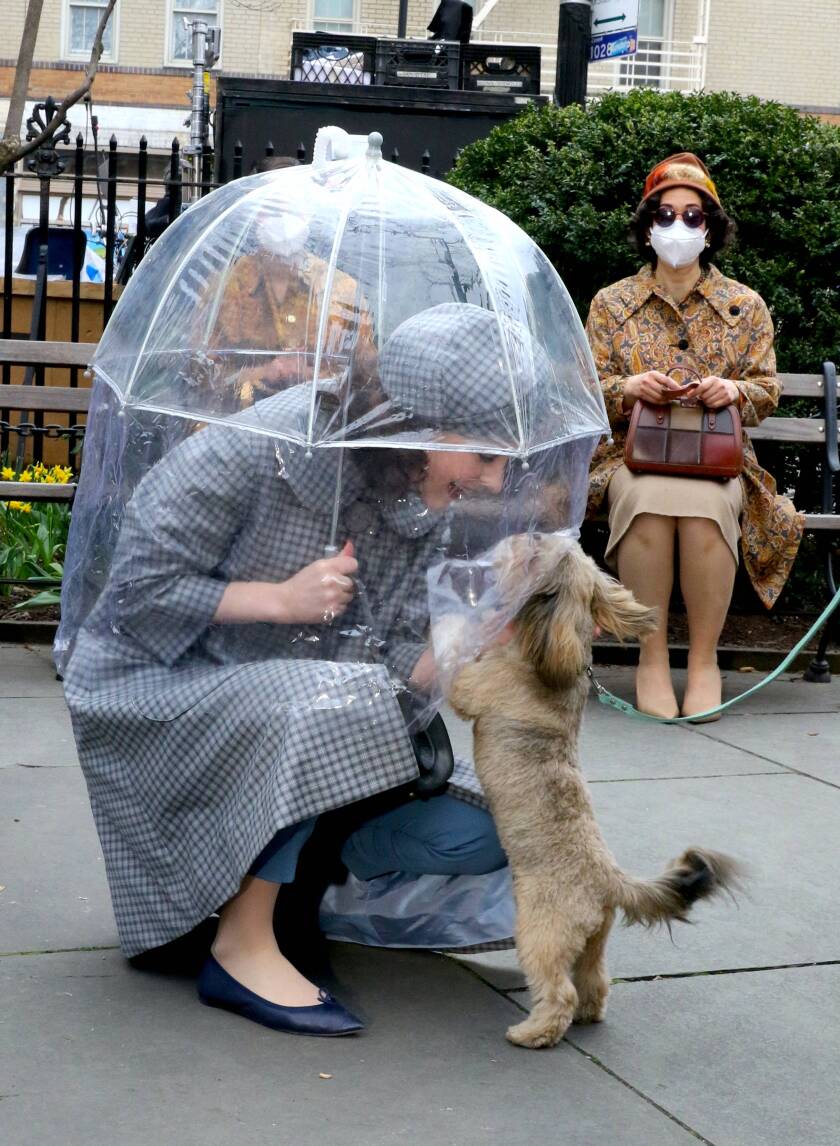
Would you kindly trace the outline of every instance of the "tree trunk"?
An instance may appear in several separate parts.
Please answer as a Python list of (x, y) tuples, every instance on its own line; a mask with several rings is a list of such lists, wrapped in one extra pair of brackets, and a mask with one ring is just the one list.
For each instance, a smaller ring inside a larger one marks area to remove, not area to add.
[(5, 134), (0, 141), (0, 172), (13, 167), (18, 160), (36, 150), (53, 137), (62, 125), (68, 109), (81, 100), (91, 89), (102, 53), (104, 32), (118, 0), (109, 0), (103, 9), (93, 40), (90, 58), (81, 84), (64, 98), (55, 108), (52, 118), (42, 131), (31, 140), (21, 142), (20, 131), (40, 18), (44, 0), (29, 0)]
[(13, 139), (15, 143), (19, 143), (24, 110), (43, 4), (44, 0), (29, 0), (24, 25), (17, 62), (13, 87), (4, 132), (4, 139)]

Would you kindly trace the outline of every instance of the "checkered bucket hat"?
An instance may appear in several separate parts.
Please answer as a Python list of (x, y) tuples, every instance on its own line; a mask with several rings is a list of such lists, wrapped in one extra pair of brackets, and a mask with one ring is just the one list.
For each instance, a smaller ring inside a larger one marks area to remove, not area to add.
[(423, 310), (403, 322), (388, 339), (381, 352), (379, 366), (381, 384), (392, 403), (413, 420), (431, 428), (510, 446), (518, 445), (550, 387), (553, 370), (546, 354), (522, 324), (471, 303), (445, 303)]

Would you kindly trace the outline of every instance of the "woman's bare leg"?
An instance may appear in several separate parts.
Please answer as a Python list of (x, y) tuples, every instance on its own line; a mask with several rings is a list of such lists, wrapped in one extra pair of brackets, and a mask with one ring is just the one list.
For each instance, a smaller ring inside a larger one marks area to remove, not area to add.
[(309, 1006), (319, 1002), (319, 989), (298, 972), (281, 953), (276, 942), (273, 923), (274, 908), (280, 885), (251, 876), (246, 876), (237, 895), (221, 909), (218, 929), (212, 952), (217, 961), (237, 981), (266, 1000), (284, 1006)]
[(689, 639), (687, 686), (682, 708), (683, 714), (689, 716), (717, 706), (721, 699), (721, 681), (717, 661), (717, 646), (730, 604), (737, 566), (717, 522), (711, 518), (692, 517), (678, 519), (680, 566), (680, 585), (687, 612)]
[(674, 553), (677, 518), (645, 513), (637, 516), (619, 544), (618, 553), (618, 576), (642, 604), (659, 607), (660, 623), (658, 629), (644, 640), (641, 646), (636, 679), (637, 705), (643, 711), (656, 716), (671, 717), (677, 715), (678, 705), (671, 680), (667, 638), (668, 613), (674, 574)]

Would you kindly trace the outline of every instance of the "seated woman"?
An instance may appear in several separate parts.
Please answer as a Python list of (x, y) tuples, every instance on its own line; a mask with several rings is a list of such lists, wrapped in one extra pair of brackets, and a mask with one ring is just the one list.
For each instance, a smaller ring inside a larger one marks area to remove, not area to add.
[[(661, 717), (692, 716), (719, 705), (722, 696), (716, 649), (732, 595), (740, 540), (745, 566), (759, 597), (768, 609), (774, 604), (786, 580), (800, 543), (804, 522), (789, 499), (777, 494), (773, 478), (759, 466), (746, 436), (742, 476), (724, 481), (629, 472), (622, 459), (630, 414), (637, 400), (664, 405), (692, 372), (702, 379), (693, 396), (712, 410), (736, 403), (744, 426), (756, 425), (776, 408), (780, 390), (775, 374), (772, 321), (765, 303), (753, 290), (724, 276), (710, 260), (731, 241), (735, 226), (722, 208), (715, 185), (703, 163), (691, 153), (679, 153), (656, 165), (647, 178), (642, 199), (630, 225), (633, 243), (651, 265), (597, 293), (586, 326), (613, 431), (613, 441), (599, 447), (590, 476), (590, 514), (608, 503), (610, 536), (605, 558), (641, 602), (661, 608), (661, 627), (642, 645), (636, 679), (637, 705), (644, 712)], [(677, 553), (679, 557), (679, 580), (689, 627), (687, 687), (680, 710), (671, 681), (667, 639), (667, 621)]]

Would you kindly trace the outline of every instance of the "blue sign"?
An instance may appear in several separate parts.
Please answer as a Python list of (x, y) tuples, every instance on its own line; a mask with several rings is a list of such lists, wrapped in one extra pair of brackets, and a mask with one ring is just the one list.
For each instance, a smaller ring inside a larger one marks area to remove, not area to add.
[(631, 28), (592, 36), (590, 50), (590, 62), (610, 60), (623, 56), (635, 54), (637, 50), (638, 36), (637, 28)]

